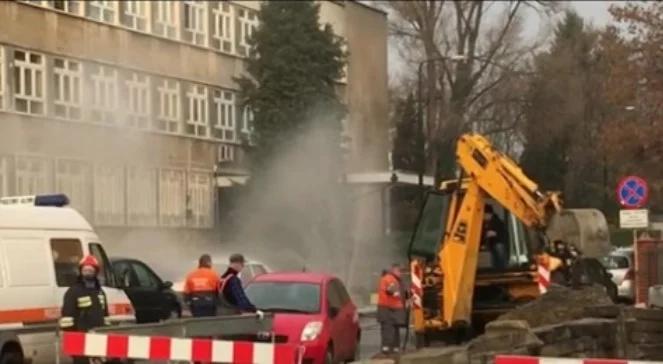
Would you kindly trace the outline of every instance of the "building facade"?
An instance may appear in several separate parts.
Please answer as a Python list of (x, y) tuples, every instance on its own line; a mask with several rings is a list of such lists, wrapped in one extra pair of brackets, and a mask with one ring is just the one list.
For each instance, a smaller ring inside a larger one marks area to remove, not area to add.
[[(251, 113), (240, 106), (235, 77), (241, 76), (248, 48), (247, 39), (258, 24), (259, 1), (67, 1), (0, 1), (0, 196), (61, 192), (71, 197), (72, 205), (81, 211), (102, 234), (103, 238), (121, 246), (147, 240), (219, 239), (218, 222), (219, 188), (228, 188), (246, 177), (246, 148), (250, 145)], [(387, 27), (385, 14), (354, 1), (321, 1), (321, 21), (332, 24), (335, 31), (346, 39), (350, 55), (346, 77), (340, 81), (340, 92), (350, 108), (345, 126), (349, 141), (348, 172), (387, 169)]]

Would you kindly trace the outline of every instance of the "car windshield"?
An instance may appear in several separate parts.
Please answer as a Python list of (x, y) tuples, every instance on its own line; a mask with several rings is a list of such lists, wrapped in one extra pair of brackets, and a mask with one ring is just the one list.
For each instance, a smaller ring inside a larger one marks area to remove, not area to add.
[(307, 313), (320, 313), (320, 285), (311, 283), (279, 282), (253, 282), (247, 286), (246, 293), (251, 302), (257, 307), (264, 311), (298, 312)]
[(608, 269), (624, 269), (629, 268), (629, 263), (627, 258), (623, 256), (615, 255), (611, 255), (605, 257), (601, 259), (603, 265)]

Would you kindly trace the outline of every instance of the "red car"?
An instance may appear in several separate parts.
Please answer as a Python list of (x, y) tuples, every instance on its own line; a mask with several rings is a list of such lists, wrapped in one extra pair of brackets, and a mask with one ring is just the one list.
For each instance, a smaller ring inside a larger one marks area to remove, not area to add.
[(256, 307), (263, 311), (275, 313), (273, 328), (276, 342), (300, 344), (305, 348), (303, 364), (328, 364), (353, 361), (358, 358), (360, 335), (360, 328), (357, 309), (350, 298), (344, 285), (339, 279), (331, 275), (306, 272), (296, 273), (269, 273), (258, 276), (246, 286), (247, 296)]

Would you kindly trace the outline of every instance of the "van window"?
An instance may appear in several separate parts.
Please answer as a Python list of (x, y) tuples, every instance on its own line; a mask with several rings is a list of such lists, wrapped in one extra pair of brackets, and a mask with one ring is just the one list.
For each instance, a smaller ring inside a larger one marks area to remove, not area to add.
[(76, 282), (78, 275), (78, 265), (83, 256), (82, 248), (80, 240), (76, 239), (51, 239), (50, 244), (57, 285), (61, 287), (68, 287), (72, 285)]
[(52, 286), (49, 269), (36, 269), (35, 267), (50, 267), (50, 257), (42, 239), (27, 239), (9, 239), (3, 241), (7, 266), (7, 278), (9, 287), (23, 287), (46, 286)]
[(98, 243), (90, 243), (89, 248), (90, 254), (94, 256), (98, 261), (100, 265), (100, 270), (99, 279), (102, 286), (112, 287), (116, 287), (112, 269), (108, 269), (111, 265), (102, 246)]

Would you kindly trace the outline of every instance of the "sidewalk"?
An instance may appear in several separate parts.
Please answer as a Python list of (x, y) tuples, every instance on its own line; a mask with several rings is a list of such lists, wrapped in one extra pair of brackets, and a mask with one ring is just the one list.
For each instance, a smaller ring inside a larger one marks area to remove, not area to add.
[(360, 317), (365, 318), (375, 317), (377, 313), (377, 307), (372, 305), (368, 306), (365, 306), (358, 309), (358, 313)]

